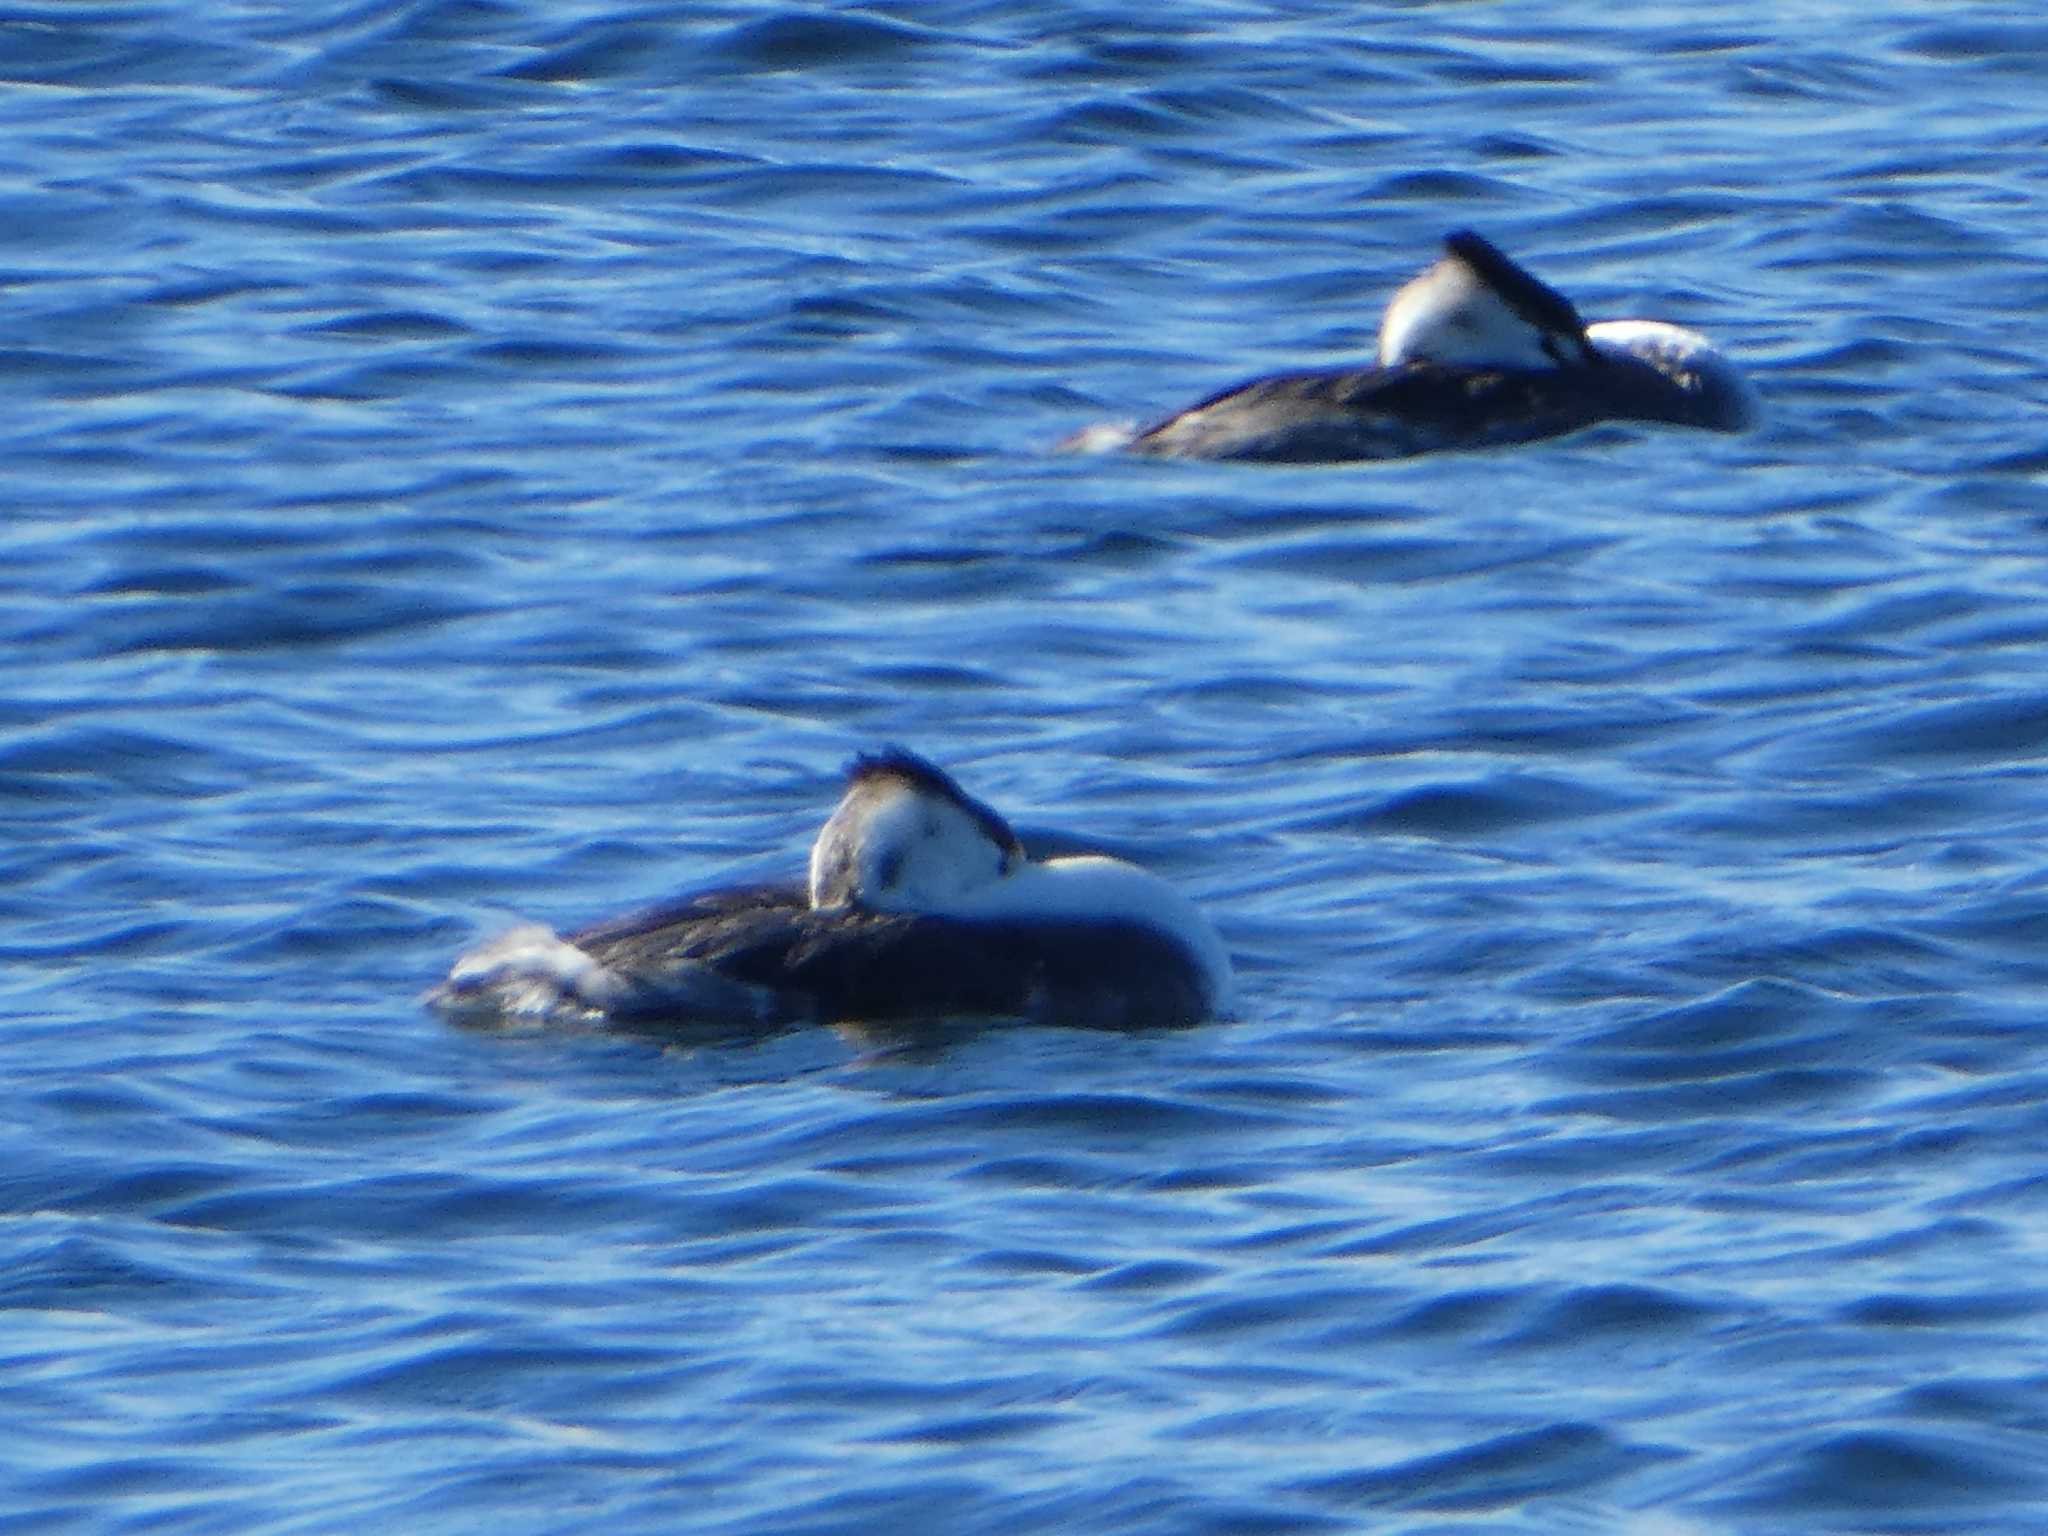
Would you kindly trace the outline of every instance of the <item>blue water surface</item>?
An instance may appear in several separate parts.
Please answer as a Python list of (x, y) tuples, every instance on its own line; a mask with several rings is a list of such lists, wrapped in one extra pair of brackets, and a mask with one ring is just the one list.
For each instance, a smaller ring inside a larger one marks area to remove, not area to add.
[[(1007, 0), (868, 7), (383, 0), (311, 5), (25, 0), (0, 12), (0, 821), (0, 1067), (0, 1525), (11, 1532), (1415, 1533), (1522, 1536), (2028, 1532), (2048, 1520), (2048, 28), (2031, 5), (1029, 5)], [(744, 1041), (452, 1028), (416, 1000), (464, 945), (521, 917), (567, 925), (711, 880), (794, 871), (850, 753), (893, 741), (928, 752), (1031, 831), (1071, 833), (1160, 870), (1215, 914), (1241, 973), (1228, 1018), (1171, 1034), (962, 1026), (894, 1036), (808, 1029)], [(1307, 470), (1054, 456), (1047, 446), (1089, 421), (1156, 414), (1259, 370), (1366, 356), (1383, 299), (1459, 226), (1479, 228), (1599, 316), (1648, 315), (1705, 329), (1752, 370), (1768, 419), (1742, 438), (1616, 426), (1506, 452)]]

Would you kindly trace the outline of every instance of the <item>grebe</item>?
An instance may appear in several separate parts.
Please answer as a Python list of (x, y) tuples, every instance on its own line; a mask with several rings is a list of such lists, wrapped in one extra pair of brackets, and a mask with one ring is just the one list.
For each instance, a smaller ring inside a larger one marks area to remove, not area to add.
[(1090, 427), (1064, 445), (1085, 451), (1112, 447), (1162, 457), (1307, 463), (1388, 458), (1541, 439), (1605, 420), (1651, 421), (1732, 432), (1754, 423), (1757, 397), (1738, 369), (1704, 337), (1678, 326), (1644, 319), (1584, 323), (1569, 300), (1528, 273), (1475, 232), (1448, 234), (1443, 257), (1397, 292), (1382, 318), (1376, 363), (1366, 367), (1279, 373), (1234, 386), (1135, 434)]
[(1019, 1016), (1043, 1022), (1115, 1027), (1196, 1023), (1218, 1009), (1230, 982), (1230, 961), (1213, 927), (1189, 899), (1153, 874), (1122, 860), (1093, 854), (1032, 860), (1007, 822), (928, 760), (899, 748), (853, 759), (841, 800), (811, 847), (807, 885), (724, 888), (560, 936), (538, 924), (520, 927), (462, 956), (428, 1001), (444, 1010), (469, 1015), (583, 1016), (652, 1024), (901, 1021), (957, 1015)]

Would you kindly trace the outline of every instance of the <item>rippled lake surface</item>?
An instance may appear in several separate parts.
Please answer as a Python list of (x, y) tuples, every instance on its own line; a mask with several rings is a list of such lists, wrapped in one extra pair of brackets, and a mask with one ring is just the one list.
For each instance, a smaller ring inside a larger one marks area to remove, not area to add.
[[(0, 639), (6, 1114), (0, 1117), (0, 1524), (15, 1532), (1588, 1533), (2020, 1532), (2048, 1527), (2048, 341), (2048, 27), (2031, 6), (1025, 5), (1016, 0), (849, 9), (419, 0), (295, 6), (27, 3), (0, 12)], [(1184, 1033), (957, 1027), (900, 1039), (807, 1029), (746, 1041), (452, 1028), (417, 1003), (458, 950), (521, 917), (570, 924), (713, 880), (796, 869), (850, 753), (894, 741), (929, 752), (1031, 832), (1069, 832), (1160, 869), (1216, 915), (1241, 974), (1229, 1017)], [(1046, 446), (1088, 421), (1161, 412), (1259, 370), (1361, 357), (1388, 292), (1454, 227), (1478, 227), (1600, 316), (1651, 315), (1706, 329), (1752, 369), (1769, 416), (1743, 438), (1609, 427), (1517, 451), (1299, 470), (1057, 457)]]

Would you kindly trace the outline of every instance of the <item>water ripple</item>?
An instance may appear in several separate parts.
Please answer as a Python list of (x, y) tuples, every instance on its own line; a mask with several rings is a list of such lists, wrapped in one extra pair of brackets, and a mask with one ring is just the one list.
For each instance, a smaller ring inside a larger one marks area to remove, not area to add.
[[(16, 661), (0, 714), (5, 1069), (0, 1524), (48, 1530), (507, 1530), (1323, 1532), (1379, 1526), (1507, 1533), (2018, 1532), (2042, 1525), (2043, 944), (2042, 359), (2038, 69), (2044, 32), (2030, 16), (1819, 4), (1779, 18), (1547, 8), (1039, 10), (991, 0), (906, 10), (374, 0), (273, 10), (20, 2), (1, 19), (0, 326), (0, 618)], [(925, 749), (1018, 819), (1034, 849), (1106, 848), (1156, 868), (1214, 913), (1239, 968), (1231, 1014), (1190, 1032), (792, 1030), (739, 1040), (440, 1027), (415, 1000), (468, 941), (520, 919), (570, 925), (712, 881), (794, 876), (847, 754), (887, 740)], [(1735, 439), (1614, 426), (1522, 450), (1348, 469), (1143, 464), (1044, 451), (1086, 421), (1144, 416), (1256, 372), (1367, 357), (1379, 306), (1449, 228), (1478, 225), (1596, 316), (1655, 314), (1711, 333), (1759, 380), (1767, 420)]]

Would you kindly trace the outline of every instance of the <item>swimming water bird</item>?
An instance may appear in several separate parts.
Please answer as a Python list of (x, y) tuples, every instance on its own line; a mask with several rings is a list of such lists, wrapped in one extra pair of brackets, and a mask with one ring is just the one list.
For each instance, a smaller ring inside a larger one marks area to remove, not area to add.
[(1087, 428), (1066, 445), (1083, 450), (1113, 447), (1160, 457), (1307, 463), (1403, 457), (1433, 451), (1532, 441), (1610, 419), (1657, 422), (1725, 431), (1739, 431), (1756, 420), (1756, 395), (1738, 369), (1702, 335), (1650, 319), (1584, 323), (1573, 305), (1474, 232), (1448, 234), (1441, 258), (1397, 292), (1381, 320), (1376, 363), (1363, 367), (1285, 372), (1236, 385), (1134, 434)]
[(1214, 929), (1191, 901), (1160, 878), (1129, 862), (1096, 854), (1031, 859), (1007, 822), (928, 760), (899, 748), (853, 759), (841, 800), (813, 843), (806, 884), (724, 888), (562, 935), (535, 924), (517, 928), (462, 956), (428, 1001), (462, 1015), (592, 1017), (639, 1023), (769, 1024), (800, 1021), (905, 1021), (962, 1015), (1005, 1016), (1100, 1027), (1193, 1024), (1217, 1010), (1230, 984), (1230, 962)]

